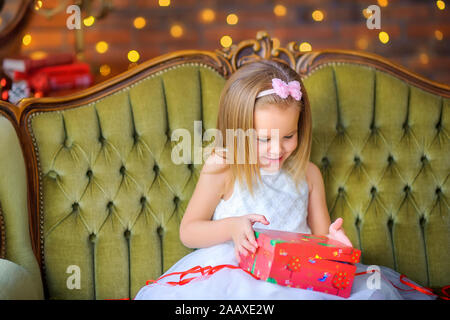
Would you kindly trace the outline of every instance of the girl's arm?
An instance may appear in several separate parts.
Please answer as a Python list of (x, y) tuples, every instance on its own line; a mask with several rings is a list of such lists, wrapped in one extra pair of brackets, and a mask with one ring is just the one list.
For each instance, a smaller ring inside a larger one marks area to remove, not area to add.
[(311, 162), (309, 162), (306, 175), (310, 185), (308, 212), (308, 216), (307, 221), (312, 233), (316, 235), (324, 235), (330, 238), (341, 242), (349, 246), (353, 246), (349, 239), (347, 237), (342, 227), (343, 219), (339, 217), (332, 225), (331, 223), (326, 202), (324, 182), (319, 168)]
[(219, 156), (212, 154), (205, 162), (201, 171), (199, 179), (190, 201), (187, 207), (180, 225), (180, 239), (185, 246), (192, 248), (200, 248), (207, 247), (230, 240), (231, 240), (231, 231), (233, 227), (233, 218), (229, 218), (213, 221), (211, 219), (216, 207), (220, 201), (224, 193), (226, 180), (228, 171), (225, 163)]
[(311, 230), (312, 234), (319, 235), (327, 235), (331, 223), (327, 207), (325, 193), (325, 189), (324, 184), (320, 170), (314, 163), (310, 162), (309, 163), (306, 174), (310, 189), (309, 191), (308, 210), (308, 215), (307, 222)]

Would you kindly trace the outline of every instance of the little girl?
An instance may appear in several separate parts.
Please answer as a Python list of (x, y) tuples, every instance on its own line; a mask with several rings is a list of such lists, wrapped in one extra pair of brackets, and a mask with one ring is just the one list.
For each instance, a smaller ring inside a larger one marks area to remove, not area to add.
[[(282, 64), (266, 60), (262, 60), (243, 66), (232, 75), (225, 84), (220, 100), (217, 127), (223, 137), (204, 164), (197, 184), (180, 225), (180, 239), (185, 246), (198, 249), (184, 257), (168, 270), (165, 275), (188, 270), (196, 266), (239, 265), (239, 256), (255, 251), (257, 247), (253, 227), (322, 235), (352, 245), (341, 226), (343, 221), (341, 217), (331, 224), (327, 207), (322, 176), (317, 166), (309, 161), (312, 129), (311, 111), (299, 76), (294, 70)], [(179, 281), (179, 275), (170, 275), (141, 289), (134, 299), (321, 299), (344, 299), (334, 295), (283, 286), (256, 279), (241, 269), (225, 268), (205, 278), (200, 277), (183, 285), (169, 285), (169, 281)], [(355, 277), (350, 299), (429, 299), (429, 296), (419, 293), (398, 291), (386, 278), (399, 285), (399, 273), (384, 267), (378, 267), (383, 275), (376, 286), (368, 285), (369, 275)], [(357, 263), (357, 272), (367, 271), (367, 266)], [(239, 132), (249, 133), (243, 139), (239, 139)]]

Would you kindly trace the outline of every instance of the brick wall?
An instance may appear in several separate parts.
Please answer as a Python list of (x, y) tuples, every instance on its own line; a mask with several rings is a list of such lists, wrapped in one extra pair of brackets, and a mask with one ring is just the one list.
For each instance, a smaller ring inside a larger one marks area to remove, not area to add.
[[(350, 49), (372, 52), (387, 58), (423, 76), (438, 82), (450, 84), (450, 27), (449, 0), (444, 10), (439, 10), (435, 1), (403, 0), (389, 0), (387, 6), (381, 8), (381, 30), (389, 33), (390, 41), (386, 44), (381, 43), (378, 38), (379, 30), (369, 30), (366, 26), (366, 19), (361, 11), (371, 4), (378, 4), (378, 0), (304, 0), (300, 1), (290, 0), (209, 0), (200, 1), (190, 0), (172, 0), (169, 7), (160, 7), (157, 0), (112, 0), (114, 8), (104, 19), (95, 21), (91, 27), (84, 27), (85, 60), (91, 64), (96, 76), (96, 82), (100, 82), (129, 68), (130, 62), (127, 58), (128, 50), (137, 50), (140, 55), (139, 63), (159, 55), (176, 50), (189, 49), (213, 50), (221, 47), (220, 38), (224, 35), (231, 36), (234, 44), (247, 39), (254, 39), (258, 30), (266, 30), (284, 46), (290, 41), (309, 42), (314, 50), (329, 48)], [(27, 46), (22, 46), (23, 54), (38, 51), (74, 51), (75, 32), (66, 28), (67, 13), (61, 12), (50, 20), (34, 13), (23, 33), (32, 35), (32, 42)], [(200, 13), (205, 8), (211, 8), (215, 14), (214, 20), (208, 24), (202, 21)], [(185, 33), (176, 39), (170, 35), (170, 27), (176, 23), (181, 24)], [(133, 25), (133, 19), (139, 16), (146, 18), (146, 26), (137, 30)], [(287, 10), (285, 16), (279, 17), (274, 14), (274, 7), (277, 3), (283, 5)], [(237, 25), (227, 25), (226, 18), (229, 13), (235, 13), (239, 19)], [(96, 52), (96, 44), (100, 41), (105, 41), (108, 45), (108, 50), (102, 54)], [(325, 16), (322, 22), (314, 21), (311, 14), (315, 10), (321, 10)], [(109, 74), (101, 76), (99, 69), (101, 65), (107, 65), (111, 68)], [(56, 0), (43, 0), (43, 8), (55, 7)]]

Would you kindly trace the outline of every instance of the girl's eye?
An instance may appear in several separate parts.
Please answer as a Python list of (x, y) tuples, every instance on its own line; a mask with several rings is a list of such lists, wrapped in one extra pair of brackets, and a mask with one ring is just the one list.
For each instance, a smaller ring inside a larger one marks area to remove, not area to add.
[(267, 138), (259, 138), (258, 136), (257, 140), (260, 142), (267, 142), (271, 140)]
[(289, 139), (293, 137), (293, 134), (289, 136), (285, 136), (286, 139)]

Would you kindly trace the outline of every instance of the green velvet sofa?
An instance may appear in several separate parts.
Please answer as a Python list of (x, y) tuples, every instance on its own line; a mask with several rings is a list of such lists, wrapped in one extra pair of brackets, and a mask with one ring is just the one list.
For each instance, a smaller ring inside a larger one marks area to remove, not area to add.
[(311, 161), (318, 165), (325, 180), (327, 203), (331, 218), (343, 217), (345, 230), (354, 245), (362, 250), (362, 263), (389, 266), (426, 287), (439, 288), (450, 284), (450, 209), (450, 150), (449, 139), (450, 117), (450, 87), (427, 80), (378, 56), (360, 52), (335, 50), (301, 53), (294, 41), (285, 47), (273, 48), (271, 38), (261, 31), (255, 39), (242, 42), (230, 48), (212, 52), (192, 50), (170, 53), (143, 63), (128, 71), (93, 87), (68, 96), (22, 100), (18, 106), (0, 102), (0, 299), (132, 299), (147, 280), (156, 278), (190, 250), (179, 241), (179, 224), (199, 176), (201, 164), (173, 164), (170, 151), (177, 142), (171, 140), (171, 133), (178, 128), (187, 128), (194, 137), (194, 120), (202, 120), (202, 131), (215, 127), (219, 95), (226, 80), (237, 68), (256, 59), (273, 59), (290, 65), (302, 75), (312, 112), (313, 134)]

